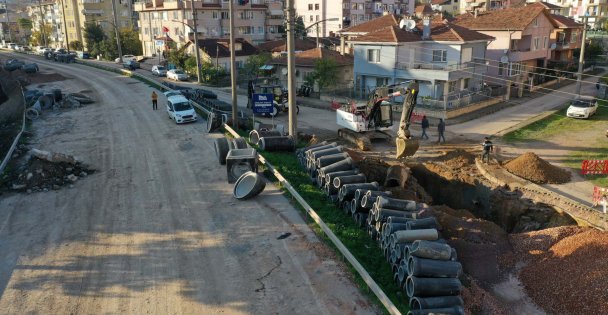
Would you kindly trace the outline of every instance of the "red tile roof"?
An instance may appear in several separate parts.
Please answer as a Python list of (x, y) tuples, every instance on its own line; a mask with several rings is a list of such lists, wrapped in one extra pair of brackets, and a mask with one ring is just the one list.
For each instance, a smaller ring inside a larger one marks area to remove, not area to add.
[(431, 0), (431, 4), (434, 5), (442, 5), (447, 3), (448, 4), (449, 4), (450, 0)]
[[(226, 57), (230, 57), (229, 39), (199, 39), (198, 42), (199, 49), (200, 49), (207, 53), (209, 56), (222, 58)], [(241, 46), (241, 50), (234, 51), (236, 56), (248, 56), (253, 55), (258, 53), (257, 49), (247, 41), (241, 38), (235, 38), (235, 44), (240, 42)]]
[(415, 7), (415, 13), (418, 14), (429, 14), (429, 15), (433, 13), (433, 11), (430, 5), (428, 4), (420, 4)]
[(551, 17), (556, 23), (558, 27), (563, 29), (566, 28), (582, 28), (583, 26), (584, 25), (577, 22), (570, 18), (564, 16), (552, 14)]
[[(431, 36), (430, 40), (435, 41), (443, 41), (462, 42), (482, 40), (493, 40), (493, 37), (474, 31), (465, 28), (448, 22), (437, 19), (431, 21)], [(351, 42), (371, 42), (394, 43), (412, 42), (423, 41), (422, 36), (422, 24), (419, 24), (414, 31), (406, 31), (401, 29), (397, 26), (392, 26), (381, 29), (353, 39)]]
[(421, 41), (421, 35), (416, 33), (403, 30), (396, 25), (392, 25), (369, 33), (365, 35), (360, 36), (350, 41), (357, 42), (374, 42), (393, 43), (412, 42)]
[[(279, 40), (270, 41), (262, 43), (257, 46), (257, 49), (261, 51), (274, 52), (280, 52), (287, 51), (286, 44), (286, 39), (281, 39)], [(312, 49), (316, 47), (316, 43), (314, 41), (310, 40), (295, 39), (295, 51), (302, 51)]]
[(386, 27), (398, 25), (398, 18), (392, 14), (388, 14), (354, 26), (341, 30), (340, 33), (367, 33), (375, 31)]
[(497, 10), (481, 13), (480, 12), (476, 18), (471, 14), (464, 14), (457, 17), (455, 23), (466, 28), (473, 30), (502, 30), (521, 31), (527, 28), (531, 24), (533, 20), (541, 14), (545, 14), (552, 21), (544, 6), (538, 3), (535, 3), (530, 5), (522, 7)]
[[(296, 66), (303, 66), (314, 67), (316, 60), (323, 59), (333, 59), (338, 66), (344, 66), (353, 65), (354, 61), (354, 57), (347, 55), (341, 55), (339, 52), (323, 48), (315, 48), (308, 50), (304, 51), (295, 55), (295, 62)], [(271, 62), (271, 64), (287, 64), (287, 57), (280, 57), (278, 58), (274, 58)]]
[(546, 2), (538, 2), (541, 4), (546, 8), (551, 10), (554, 9), (563, 9), (563, 7), (558, 5)]

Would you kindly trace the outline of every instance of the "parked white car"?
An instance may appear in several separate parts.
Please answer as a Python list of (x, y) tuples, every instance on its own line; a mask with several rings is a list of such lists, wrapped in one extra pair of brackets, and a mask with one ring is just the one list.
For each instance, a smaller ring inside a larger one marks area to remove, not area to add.
[(167, 107), (166, 107), (169, 118), (174, 120), (176, 124), (184, 123), (189, 122), (193, 122), (197, 120), (197, 115), (194, 109), (190, 104), (188, 100), (183, 96), (176, 95), (168, 97), (167, 102)]
[(597, 101), (594, 97), (583, 96), (579, 99), (571, 101), (570, 105), (567, 110), (567, 117), (588, 119), (597, 112), (598, 106)]
[(158, 65), (154, 65), (151, 71), (153, 75), (160, 76), (166, 76), (167, 72), (166, 68), (164, 66)]
[(179, 95), (179, 96), (183, 96), (181, 92), (177, 90), (170, 90), (162, 93), (168, 98), (172, 96)]
[(178, 69), (175, 69), (167, 71), (166, 75), (167, 79), (179, 81), (185, 81), (188, 79), (188, 75), (182, 70)]
[[(130, 60), (137, 61), (137, 60), (136, 56), (129, 54), (122, 56), (123, 62), (130, 61)], [(115, 63), (120, 63), (120, 58), (115, 58)]]

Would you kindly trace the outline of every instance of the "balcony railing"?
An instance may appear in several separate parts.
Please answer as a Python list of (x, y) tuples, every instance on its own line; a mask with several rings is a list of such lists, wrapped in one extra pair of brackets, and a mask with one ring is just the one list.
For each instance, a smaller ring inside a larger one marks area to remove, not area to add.
[(452, 71), (461, 70), (473, 67), (474, 65), (468, 62), (464, 63), (457, 64), (435, 63), (429, 62), (425, 63), (417, 62), (410, 63), (396, 62), (395, 69), (401, 70), (416, 69), (431, 70), (448, 71)]
[(559, 49), (569, 49), (571, 44), (569, 41), (559, 41), (557, 42), (556, 43), (556, 48)]

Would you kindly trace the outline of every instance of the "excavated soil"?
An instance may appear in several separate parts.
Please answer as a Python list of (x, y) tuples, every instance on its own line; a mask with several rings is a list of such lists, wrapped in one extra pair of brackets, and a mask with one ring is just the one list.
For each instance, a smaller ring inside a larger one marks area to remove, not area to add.
[(606, 287), (608, 278), (608, 233), (589, 228), (575, 227), (562, 227), (540, 231), (513, 235), (511, 239), (516, 253), (528, 263), (520, 270), (520, 277), (529, 296), (546, 311), (553, 314), (604, 314), (608, 312), (608, 291)]
[(442, 156), (436, 159), (438, 161), (442, 161), (446, 165), (454, 168), (455, 169), (474, 165), (475, 160), (475, 156), (471, 153), (461, 149), (456, 149), (458, 150), (451, 151)]
[(565, 183), (571, 180), (571, 175), (568, 171), (552, 165), (548, 162), (542, 159), (532, 152), (527, 152), (512, 160), (506, 163), (504, 166), (508, 171), (518, 176), (538, 184), (544, 184), (546, 183), (557, 184)]

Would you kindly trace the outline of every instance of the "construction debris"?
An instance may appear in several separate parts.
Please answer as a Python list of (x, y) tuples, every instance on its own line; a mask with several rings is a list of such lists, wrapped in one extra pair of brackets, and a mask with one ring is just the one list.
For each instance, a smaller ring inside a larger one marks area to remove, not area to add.
[(559, 184), (568, 182), (571, 178), (571, 174), (567, 171), (558, 167), (557, 167), (542, 159), (532, 152), (527, 152), (506, 163), (504, 166), (508, 171), (518, 176), (538, 184), (543, 184), (547, 183), (554, 184)]

